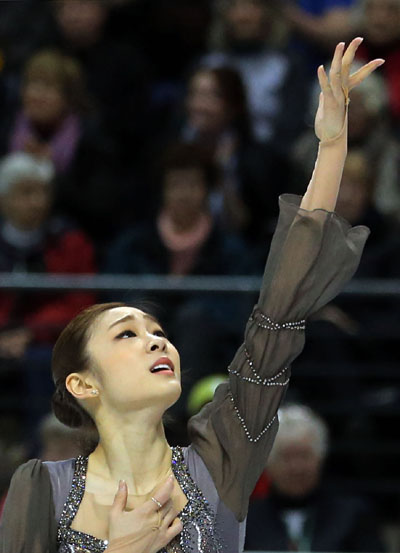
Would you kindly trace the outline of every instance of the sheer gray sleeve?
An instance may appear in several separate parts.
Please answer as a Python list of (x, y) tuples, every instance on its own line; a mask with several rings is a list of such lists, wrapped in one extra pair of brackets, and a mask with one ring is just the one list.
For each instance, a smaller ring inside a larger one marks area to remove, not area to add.
[(280, 197), (280, 215), (268, 258), (259, 299), (246, 325), (244, 342), (237, 352), (229, 368), (229, 383), (219, 386), (211, 403), (189, 421), (189, 432), (194, 446), (203, 459), (213, 478), (221, 498), (240, 521), (246, 517), (249, 497), (264, 467), (278, 428), (277, 411), (289, 382), (291, 364), (303, 349), (305, 321), (308, 317), (335, 297), (354, 273), (357, 268), (369, 230), (361, 226), (351, 228), (347, 222), (336, 214), (322, 210), (307, 211), (300, 208), (301, 197), (285, 195)]
[(12, 478), (3, 513), (0, 525), (0, 553), (56, 553), (56, 528), (51, 484), (48, 471), (39, 460), (31, 460), (19, 467)]

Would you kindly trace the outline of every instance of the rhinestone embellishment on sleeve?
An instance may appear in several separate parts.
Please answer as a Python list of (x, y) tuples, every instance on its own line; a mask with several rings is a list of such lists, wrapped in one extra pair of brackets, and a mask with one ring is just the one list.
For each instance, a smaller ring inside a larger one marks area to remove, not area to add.
[[(181, 448), (172, 448), (172, 469), (177, 481), (189, 501), (179, 515), (183, 525), (183, 531), (165, 548), (159, 553), (221, 553), (223, 549), (216, 531), (215, 518), (213, 510), (196, 484), (191, 477), (185, 462)], [(87, 534), (71, 529), (72, 522), (77, 513), (84, 494), (88, 457), (79, 456), (76, 460), (74, 474), (71, 489), (63, 509), (58, 529), (58, 535), (59, 553), (103, 553), (107, 549), (108, 541), (99, 539)]]
[(249, 442), (253, 443), (257, 443), (264, 435), (270, 428), (278, 416), (276, 415), (271, 419), (260, 433), (256, 436), (252, 436), (250, 432), (244, 419), (235, 403), (234, 399), (232, 395), (229, 395), (233, 405), (233, 408)]
[[(228, 366), (228, 372), (243, 381), (255, 384), (269, 387), (274, 386), (279, 386), (283, 387), (288, 385), (290, 379), (285, 375), (288, 371), (288, 367), (284, 368), (272, 377), (268, 378), (261, 378), (255, 369), (253, 360), (251, 358), (247, 348), (245, 348), (244, 351), (246, 357), (246, 361), (250, 368), (252, 372), (254, 377), (244, 376), (237, 370), (235, 370)], [(276, 382), (281, 376), (285, 376), (285, 380), (282, 382)]]
[[(304, 319), (299, 321), (279, 323), (274, 321), (269, 317), (260, 311), (258, 309), (255, 316), (252, 314), (249, 320), (252, 321), (256, 321), (257, 326), (264, 329), (272, 331), (286, 330), (293, 331), (301, 331), (305, 330), (306, 326), (306, 320)], [(259, 317), (261, 321), (257, 320)]]

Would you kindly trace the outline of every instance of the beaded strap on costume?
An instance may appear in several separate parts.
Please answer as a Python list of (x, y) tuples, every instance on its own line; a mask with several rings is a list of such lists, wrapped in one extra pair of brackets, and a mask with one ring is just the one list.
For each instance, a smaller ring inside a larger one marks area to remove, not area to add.
[[(268, 387), (286, 387), (291, 379), (288, 375), (289, 371), (289, 367), (285, 367), (273, 376), (268, 378), (262, 378), (257, 372), (250, 354), (246, 346), (244, 352), (247, 364), (251, 370), (252, 376), (245, 376), (239, 371), (228, 367), (228, 372), (240, 380), (252, 384)], [(283, 331), (304, 331), (306, 321), (304, 320), (279, 323), (273, 320), (256, 308), (253, 312), (249, 320), (255, 323), (258, 327), (272, 332)], [(233, 404), (233, 408), (238, 419), (249, 441), (256, 444), (270, 428), (276, 419), (276, 415), (272, 418), (258, 435), (254, 436), (251, 434), (244, 418), (240, 412), (235, 402), (233, 395), (231, 393), (230, 398)]]
[(286, 330), (296, 331), (297, 330), (305, 330), (305, 319), (299, 320), (300, 321), (277, 323), (279, 322), (274, 321), (268, 316), (263, 313), (256, 307), (249, 319), (250, 322), (254, 321), (258, 327), (273, 331)]

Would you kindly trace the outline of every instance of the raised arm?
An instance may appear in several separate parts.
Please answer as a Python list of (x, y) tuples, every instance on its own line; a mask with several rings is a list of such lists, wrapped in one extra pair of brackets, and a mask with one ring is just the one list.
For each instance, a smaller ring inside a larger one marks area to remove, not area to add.
[(369, 230), (362, 226), (352, 228), (346, 221), (333, 213), (346, 154), (347, 114), (347, 102), (348, 90), (364, 79), (382, 60), (375, 60), (349, 78), (349, 67), (361, 39), (355, 39), (344, 54), (344, 44), (339, 44), (336, 50), (329, 79), (323, 70), (318, 69), (322, 90), (321, 102), (316, 119), (316, 132), (321, 142), (315, 170), (304, 198), (288, 195), (280, 197), (280, 216), (269, 253), (259, 298), (246, 327), (244, 342), (237, 352), (229, 368), (229, 384), (222, 384), (217, 390), (213, 401), (188, 423), (194, 448), (204, 461), (215, 483), (221, 499), (235, 514), (239, 521), (245, 518), (250, 495), (258, 478), (264, 467), (278, 427), (277, 412), (290, 378), (290, 366), (303, 349), (305, 338), (304, 330), (308, 317), (334, 298), (353, 275), (358, 265)]
[(328, 211), (334, 211), (342, 177), (343, 169), (347, 153), (347, 111), (350, 90), (359, 84), (378, 67), (385, 62), (381, 59), (376, 59), (365, 65), (353, 75), (350, 76), (350, 68), (355, 56), (355, 54), (363, 39), (359, 37), (353, 40), (346, 50), (343, 41), (337, 45), (328, 77), (323, 66), (318, 67), (318, 77), (321, 89), (320, 100), (315, 122), (315, 131), (320, 143), (317, 161), (311, 180), (301, 203), (301, 208), (310, 210), (323, 208)]

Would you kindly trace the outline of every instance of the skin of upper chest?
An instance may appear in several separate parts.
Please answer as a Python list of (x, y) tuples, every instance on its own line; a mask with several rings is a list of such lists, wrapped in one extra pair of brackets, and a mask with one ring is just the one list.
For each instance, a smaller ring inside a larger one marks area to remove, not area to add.
[[(90, 479), (88, 479), (88, 484), (76, 515), (71, 525), (71, 529), (89, 534), (99, 539), (106, 540), (109, 536), (109, 514), (115, 495), (106, 492), (96, 485), (90, 483)], [(181, 512), (188, 501), (186, 496), (180, 487), (176, 479), (172, 496), (173, 505), (177, 512)], [(131, 511), (140, 506), (150, 498), (146, 497), (140, 497), (128, 494), (128, 499), (126, 507), (126, 511)]]

